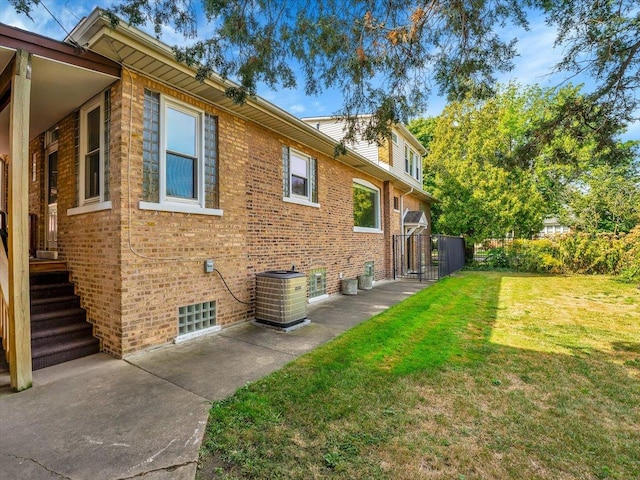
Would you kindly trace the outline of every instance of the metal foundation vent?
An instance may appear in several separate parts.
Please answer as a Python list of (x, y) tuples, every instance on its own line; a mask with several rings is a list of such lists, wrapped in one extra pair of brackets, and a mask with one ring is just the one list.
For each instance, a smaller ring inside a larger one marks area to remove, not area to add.
[(256, 302), (255, 313), (256, 321), (265, 324), (283, 328), (287, 328), (305, 321), (307, 314), (307, 279), (305, 274), (299, 272), (281, 270), (283, 271), (268, 271), (256, 275)]

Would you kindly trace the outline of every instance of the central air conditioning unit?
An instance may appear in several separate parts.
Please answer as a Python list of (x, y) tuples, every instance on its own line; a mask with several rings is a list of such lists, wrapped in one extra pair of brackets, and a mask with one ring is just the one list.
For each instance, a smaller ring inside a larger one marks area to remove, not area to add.
[(275, 270), (256, 274), (256, 289), (255, 316), (256, 322), (270, 326), (286, 329), (305, 322), (307, 315), (307, 279), (305, 274), (295, 271)]

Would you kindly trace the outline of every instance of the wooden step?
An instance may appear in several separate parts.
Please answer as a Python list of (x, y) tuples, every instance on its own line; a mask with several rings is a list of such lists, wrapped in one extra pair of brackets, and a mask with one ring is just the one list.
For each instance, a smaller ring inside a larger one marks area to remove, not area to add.
[(31, 340), (32, 352), (37, 352), (39, 348), (43, 348), (49, 345), (68, 343), (77, 339), (84, 338), (88, 338), (93, 336), (93, 326), (86, 321), (63, 325), (52, 328), (33, 331), (31, 335)]
[(67, 264), (65, 261), (55, 260), (50, 260), (32, 259), (29, 263), (30, 274), (31, 273), (59, 271), (68, 272)]
[(53, 297), (34, 299), (31, 300), (31, 315), (50, 312), (50, 311), (65, 310), (76, 308), (80, 308), (80, 298), (76, 295), (66, 295), (68, 296)]
[(61, 310), (53, 310), (31, 315), (31, 330), (35, 331), (47, 329), (74, 323), (82, 322), (86, 321), (86, 311), (79, 307), (78, 307)]
[(30, 295), (32, 299), (52, 298), (57, 297), (73, 295), (75, 290), (75, 287), (73, 283), (68, 282), (66, 283), (59, 283), (47, 285), (34, 285), (30, 287)]
[(36, 370), (51, 366), (100, 352), (100, 344), (98, 339), (93, 337), (77, 339), (60, 344), (51, 344), (32, 352), (32, 369)]
[(87, 322), (86, 311), (80, 305), (80, 297), (75, 294), (75, 285), (69, 281), (69, 273), (64, 262), (39, 262), (30, 265), (31, 329), (32, 364), (34, 370), (43, 368), (99, 352), (101, 342), (93, 336), (93, 325)]
[(69, 283), (69, 273), (66, 271), (48, 271), (46, 272), (34, 273), (30, 273), (30, 286), (41, 285), (46, 285), (64, 283)]

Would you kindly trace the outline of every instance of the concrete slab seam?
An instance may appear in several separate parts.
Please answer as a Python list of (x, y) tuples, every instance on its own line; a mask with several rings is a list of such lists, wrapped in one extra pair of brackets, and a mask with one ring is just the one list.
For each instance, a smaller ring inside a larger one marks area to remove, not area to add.
[(261, 348), (275, 352), (284, 354), (289, 356), (295, 359), (300, 355), (298, 355), (271, 347), (262, 345), (244, 340), (236, 338), (232, 336), (224, 336), (223, 334), (219, 334), (224, 338), (238, 342), (245, 343), (245, 344)]
[(153, 373), (153, 372), (131, 362), (124, 358), (123, 361), (136, 368), (155, 377), (182, 390), (190, 393), (197, 396), (206, 402), (211, 404), (210, 400), (197, 393), (187, 389), (162, 377), (157, 374)]

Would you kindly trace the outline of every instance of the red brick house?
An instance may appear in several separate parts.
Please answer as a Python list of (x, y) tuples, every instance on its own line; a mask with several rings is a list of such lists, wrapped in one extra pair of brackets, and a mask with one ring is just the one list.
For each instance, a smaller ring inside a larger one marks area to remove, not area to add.
[[(29, 387), (32, 364), (37, 368), (48, 365), (46, 355), (62, 357), (31, 324), (52, 321), (55, 310), (84, 312), (94, 342), (83, 346), (90, 351), (98, 349), (118, 357), (252, 319), (257, 273), (294, 266), (310, 278), (309, 301), (339, 292), (341, 278), (358, 276), (366, 267), (373, 270), (376, 280), (392, 278), (392, 236), (403, 231), (403, 210), (422, 211), (428, 220), (431, 197), (414, 178), (393, 167), (398, 161), (388, 155), (384, 165), (352, 150), (334, 159), (335, 139), (259, 97), (237, 106), (223, 93), (229, 83), (215, 77), (202, 83), (194, 78), (194, 70), (176, 62), (170, 48), (150, 36), (123, 23), (113, 30), (97, 9), (75, 28), (64, 43), (0, 24), (0, 107), (1, 209), (8, 213), (8, 261), (0, 262), (5, 303), (2, 331), (3, 342), (10, 353), (13, 389)], [(205, 261), (212, 260), (237, 300), (229, 293), (219, 274), (205, 272)], [(68, 288), (53, 291), (44, 285), (51, 280)], [(73, 328), (61, 324), (56, 328), (59, 335)]]

